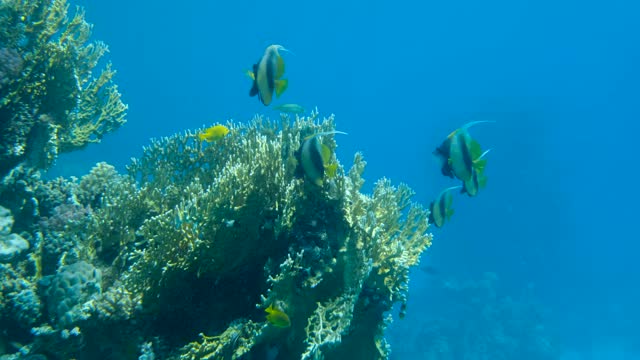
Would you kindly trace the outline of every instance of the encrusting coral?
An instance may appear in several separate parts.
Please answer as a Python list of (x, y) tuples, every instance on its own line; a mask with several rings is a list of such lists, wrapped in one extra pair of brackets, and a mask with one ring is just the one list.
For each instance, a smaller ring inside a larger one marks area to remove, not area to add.
[(120, 127), (125, 121), (126, 105), (122, 103), (117, 87), (111, 80), (115, 73), (109, 62), (99, 74), (94, 74), (99, 60), (107, 51), (106, 45), (100, 42), (89, 42), (91, 26), (84, 20), (84, 13), (79, 9), (71, 19), (67, 18), (68, 6), (66, 0), (39, 1), (35, 0), (1, 0), (0, 5), (0, 90), (0, 176), (4, 176), (19, 164), (24, 164), (28, 167), (45, 169), (50, 166), (60, 153), (79, 149), (90, 143), (99, 142), (104, 135)]

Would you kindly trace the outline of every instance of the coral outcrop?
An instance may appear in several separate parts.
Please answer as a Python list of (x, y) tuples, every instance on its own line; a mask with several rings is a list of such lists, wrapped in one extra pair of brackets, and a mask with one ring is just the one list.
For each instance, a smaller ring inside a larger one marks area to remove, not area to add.
[[(21, 294), (32, 301), (29, 323), (21, 324), (23, 331), (8, 334), (9, 341), (27, 344), (19, 350), (26, 354), (46, 354), (52, 358), (92, 358), (109, 348), (114, 358), (125, 359), (140, 356), (171, 359), (340, 359), (347, 355), (363, 359), (385, 359), (390, 351), (383, 335), (393, 304), (406, 301), (408, 270), (431, 243), (426, 210), (409, 200), (413, 194), (404, 184), (394, 188), (386, 178), (377, 182), (371, 195), (361, 194), (365, 163), (361, 154), (356, 154), (351, 170), (346, 174), (335, 155), (336, 144), (332, 135), (321, 136), (321, 141), (332, 150), (332, 162), (339, 166), (336, 174), (326, 178), (321, 187), (298, 175), (296, 153), (306, 136), (335, 129), (333, 116), (320, 121), (316, 112), (311, 117), (270, 121), (259, 117), (245, 124), (228, 123), (229, 135), (214, 143), (201, 142), (193, 131), (153, 141), (141, 158), (133, 160), (124, 176), (103, 162), (82, 178), (43, 180), (34, 175), (23, 175), (21, 183), (35, 209), (31, 225), (21, 225), (33, 245), (6, 267), (4, 283), (25, 283), (5, 289), (3, 295)], [(292, 326), (282, 329), (266, 322), (264, 310), (271, 304), (288, 314)], [(22, 322), (13, 312), (3, 312), (6, 322)]]
[[(420, 255), (431, 244), (427, 210), (410, 200), (414, 193), (405, 185), (393, 186), (387, 178), (376, 181), (372, 195), (361, 193), (365, 163), (362, 154), (355, 155), (351, 169), (346, 172), (335, 155), (334, 116), (322, 119), (316, 111), (306, 118), (268, 120), (259, 116), (246, 123), (227, 123), (229, 134), (215, 142), (202, 142), (194, 131), (152, 141), (139, 159), (133, 159), (124, 175), (102, 162), (81, 178), (43, 180), (39, 170), (49, 168), (59, 153), (83, 148), (124, 124), (126, 108), (112, 79), (114, 72), (109, 63), (99, 72), (96, 66), (108, 48), (101, 42), (89, 42), (90, 27), (80, 9), (69, 19), (67, 1), (0, 0), (0, 325), (0, 359), (283, 359), (387, 359), (390, 349), (383, 336), (394, 304), (406, 302), (409, 268), (418, 263)], [(330, 168), (321, 186), (300, 176), (299, 150), (306, 137), (320, 133), (319, 141), (331, 151)], [(279, 327), (267, 322), (264, 310), (271, 306), (287, 314), (291, 326)]]
[(99, 142), (104, 135), (120, 127), (125, 121), (126, 105), (122, 103), (120, 94), (111, 80), (115, 73), (109, 63), (98, 73), (97, 68), (98, 62), (107, 51), (106, 45), (100, 42), (89, 42), (91, 26), (84, 20), (84, 13), (79, 9), (70, 20), (67, 16), (69, 6), (65, 0), (42, 1), (34, 0), (1, 0), (0, 5), (0, 177), (22, 164), (29, 168), (47, 168), (54, 162), (58, 154), (81, 148), (90, 143)]

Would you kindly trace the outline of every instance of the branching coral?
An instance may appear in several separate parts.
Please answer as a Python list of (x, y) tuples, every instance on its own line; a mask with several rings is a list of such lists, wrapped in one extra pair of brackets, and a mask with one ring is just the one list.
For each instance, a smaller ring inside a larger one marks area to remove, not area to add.
[(249, 320), (239, 320), (233, 322), (222, 334), (215, 336), (208, 336), (200, 334), (201, 342), (193, 342), (187, 345), (181, 350), (182, 354), (179, 359), (182, 360), (203, 360), (226, 359), (240, 359), (243, 355), (247, 354), (259, 339), (259, 336), (267, 325), (253, 322)]
[[(394, 188), (387, 179), (377, 182), (372, 196), (361, 194), (365, 161), (358, 153), (347, 176), (334, 154), (329, 162), (338, 169), (319, 186), (300, 176), (297, 152), (306, 136), (323, 133), (318, 139), (335, 154), (334, 116), (320, 121), (316, 111), (308, 118), (283, 118), (276, 122), (258, 117), (246, 124), (226, 123), (231, 132), (221, 140), (204, 144), (193, 131), (153, 141), (128, 167), (128, 175), (122, 175), (103, 162), (82, 178), (42, 180), (38, 171), (51, 165), (59, 153), (81, 148), (123, 125), (126, 109), (112, 80), (114, 73), (109, 63), (98, 73), (96, 67), (108, 48), (101, 42), (89, 42), (91, 28), (80, 9), (69, 19), (67, 1), (0, 0), (0, 201), (18, 220), (4, 236), (21, 237), (30, 247), (11, 252), (0, 266), (0, 318), (10, 324), (23, 323), (5, 335), (10, 341), (31, 342), (20, 350), (26, 355), (44, 351), (62, 358), (91, 358), (109, 348), (116, 358), (132, 358), (142, 351), (142, 358), (317, 359), (343, 359), (346, 349), (361, 349), (359, 359), (386, 358), (389, 352), (382, 337), (393, 302), (405, 302), (409, 267), (417, 263), (420, 253), (431, 244), (425, 209), (409, 201), (413, 193), (404, 184)], [(272, 304), (289, 315), (290, 328), (277, 328), (265, 321), (263, 310)]]
[[(153, 141), (140, 159), (133, 160), (126, 176), (117, 174), (112, 167), (101, 163), (81, 179), (45, 181), (16, 172), (14, 184), (26, 179), (25, 193), (38, 205), (37, 226), (32, 228), (40, 240), (32, 255), (40, 259), (40, 272), (47, 277), (39, 285), (51, 323), (39, 325), (33, 349), (41, 349), (53, 341), (61, 357), (87, 357), (99, 350), (92, 339), (108, 337), (113, 353), (124, 354), (133, 351), (173, 359), (219, 358), (230, 359), (341, 359), (358, 348), (356, 359), (385, 359), (389, 353), (383, 334), (393, 303), (405, 301), (409, 267), (417, 263), (420, 253), (430, 245), (426, 210), (409, 200), (413, 194), (404, 184), (394, 188), (386, 178), (377, 182), (372, 195), (361, 194), (365, 163), (361, 154), (355, 156), (353, 167), (347, 175), (333, 154), (331, 160), (339, 169), (319, 186), (299, 175), (296, 154), (306, 136), (335, 130), (333, 116), (320, 121), (315, 111), (310, 118), (283, 119), (278, 123), (258, 117), (246, 124), (227, 123), (230, 133), (215, 143), (203, 143), (193, 131)], [(288, 315), (291, 325), (282, 329), (266, 322), (264, 310), (271, 305)], [(65, 284), (70, 269), (85, 268), (81, 291)], [(318, 138), (334, 155), (336, 146), (333, 135), (323, 135)], [(76, 328), (78, 336), (66, 339), (63, 335)], [(56, 296), (71, 291), (75, 296)]]
[(312, 316), (309, 317), (307, 326), (305, 330), (307, 334), (307, 348), (300, 358), (304, 360), (317, 358), (321, 355), (320, 348), (340, 343), (342, 334), (346, 332), (351, 324), (355, 304), (357, 300), (357, 294), (345, 294), (325, 304), (317, 303), (317, 307)]
[(99, 60), (107, 51), (106, 45), (100, 42), (89, 42), (91, 26), (84, 20), (84, 12), (79, 9), (71, 19), (67, 19), (68, 5), (66, 0), (36, 1), (1, 0), (0, 5), (0, 43), (4, 46), (0, 51), (0, 58), (9, 60), (0, 67), (0, 173), (3, 177), (10, 169), (23, 162), (33, 168), (46, 168), (53, 163), (59, 153), (79, 149), (90, 143), (99, 142), (103, 135), (115, 130), (124, 123), (127, 106), (122, 103), (120, 94), (111, 80), (115, 73), (109, 64), (94, 78), (94, 72)]

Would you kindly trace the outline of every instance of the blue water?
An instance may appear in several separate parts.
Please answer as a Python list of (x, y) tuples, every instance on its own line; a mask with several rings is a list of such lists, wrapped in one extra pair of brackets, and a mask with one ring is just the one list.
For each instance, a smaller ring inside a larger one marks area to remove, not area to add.
[(439, 174), (438, 163), (430, 152), (454, 129), (472, 120), (496, 120), (493, 124), (477, 125), (471, 132), (484, 147), (492, 149), (487, 168), (488, 186), (477, 198), (455, 197), (455, 216), (443, 229), (433, 229), (437, 240), (422, 260), (437, 269), (436, 275), (414, 271), (406, 320), (397, 320), (388, 331), (391, 345), (404, 348), (395, 358), (421, 358), (419, 353), (409, 356), (424, 324), (447, 309), (447, 297), (436, 297), (446, 279), (479, 280), (486, 271), (498, 275), (500, 296), (514, 296), (532, 288), (544, 314), (545, 327), (562, 349), (563, 359), (640, 359), (639, 267), (636, 263), (640, 247), (635, 227), (639, 214), (637, 141), (640, 116), (640, 5), (633, 0), (587, 1), (470, 1), (292, 1), (138, 2), (115, 0), (105, 2), (77, 0), (73, 3), (84, 7), (94, 30), (94, 38), (107, 42), (112, 52), (107, 57), (118, 71), (115, 81), (129, 106), (128, 124), (84, 151), (62, 156), (50, 174), (75, 175), (84, 173), (97, 161), (107, 161), (122, 170), (132, 156), (138, 156), (150, 139), (227, 120), (246, 121), (259, 112), (275, 117), (278, 113), (249, 97), (250, 80), (244, 74), (271, 43), (281, 44), (294, 52), (285, 54), (289, 88), (281, 99), (337, 115), (337, 128), (350, 134), (339, 138), (338, 158), (348, 167), (355, 151), (363, 151), (367, 160), (367, 191), (380, 176), (407, 183), (416, 191), (416, 200), (428, 204), (442, 188), (454, 184)]

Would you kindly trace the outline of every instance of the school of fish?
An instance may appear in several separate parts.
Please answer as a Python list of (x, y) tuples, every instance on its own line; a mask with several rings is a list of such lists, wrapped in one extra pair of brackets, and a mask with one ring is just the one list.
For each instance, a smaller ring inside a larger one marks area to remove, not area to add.
[(479, 143), (470, 135), (469, 130), (472, 126), (483, 123), (490, 123), (494, 121), (474, 121), (466, 124), (448, 135), (441, 145), (437, 147), (433, 153), (440, 161), (442, 175), (462, 181), (462, 185), (447, 188), (439, 193), (435, 200), (430, 203), (430, 213), (429, 222), (437, 227), (442, 227), (446, 221), (449, 221), (454, 212), (452, 207), (453, 199), (452, 190), (461, 189), (461, 193), (466, 194), (470, 197), (476, 197), (480, 189), (486, 186), (487, 178), (484, 173), (487, 162), (485, 156), (489, 153), (490, 149), (483, 152)]
[[(478, 124), (493, 122), (491, 121), (474, 121), (466, 124), (449, 134), (433, 153), (440, 161), (442, 175), (461, 181), (461, 185), (449, 187), (441, 191), (429, 206), (429, 222), (439, 228), (449, 221), (454, 213), (453, 206), (453, 193), (456, 189), (472, 198), (478, 195), (479, 190), (486, 186), (487, 178), (484, 173), (487, 161), (485, 157), (490, 150), (482, 151), (480, 144), (470, 135), (469, 128)], [(278, 99), (287, 89), (289, 84), (288, 79), (284, 79), (285, 63), (280, 52), (289, 51), (282, 46), (273, 44), (267, 47), (259, 60), (246, 72), (252, 83), (249, 93), (250, 97), (257, 97), (264, 106), (272, 105), (274, 98)], [(347, 133), (339, 131), (332, 131), (312, 134), (304, 138), (299, 148), (295, 153), (296, 167), (295, 175), (313, 186), (322, 187), (326, 179), (330, 179), (336, 175), (338, 164), (329, 147), (322, 143), (321, 138), (325, 136)], [(265, 310), (267, 323), (279, 328), (288, 328), (291, 324), (289, 317), (282, 309), (276, 308), (272, 304)], [(217, 124), (202, 131), (197, 136), (200, 141), (212, 143), (220, 141), (231, 131), (223, 125)], [(304, 113), (304, 108), (298, 104), (286, 103), (272, 106), (283, 113), (298, 114)]]

